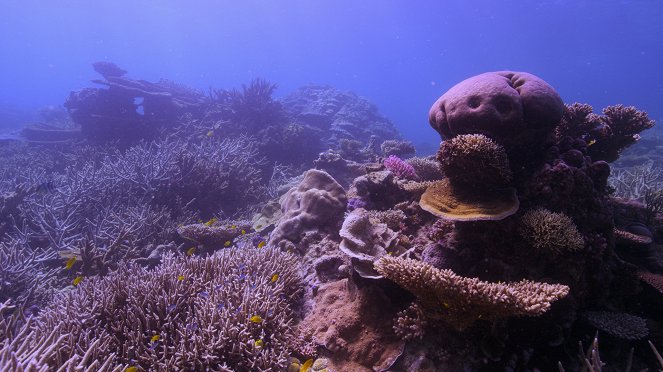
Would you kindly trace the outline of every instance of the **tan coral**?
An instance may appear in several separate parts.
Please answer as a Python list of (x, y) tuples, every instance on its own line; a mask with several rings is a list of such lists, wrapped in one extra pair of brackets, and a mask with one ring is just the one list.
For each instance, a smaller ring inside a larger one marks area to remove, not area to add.
[(465, 329), (478, 319), (489, 320), (507, 318), (517, 316), (538, 316), (549, 310), (552, 302), (567, 295), (570, 288), (564, 285), (542, 283), (525, 280), (512, 283), (494, 283), (482, 281), (476, 278), (461, 277), (450, 270), (437, 269), (421, 261), (385, 256), (374, 265), (377, 271), (417, 296), (428, 316), (442, 321), (459, 330)]
[(329, 360), (328, 369), (335, 371), (348, 371), (367, 372), (388, 370), (403, 351), (404, 343), (393, 331), (392, 326), (397, 309), (379, 287), (371, 286), (358, 287), (346, 278), (323, 286), (316, 295), (314, 308), (300, 324), (298, 333), (312, 331), (314, 340), (323, 347)]
[(279, 244), (283, 239), (297, 243), (306, 231), (316, 230), (333, 227), (340, 221), (345, 210), (347, 201), (345, 192), (342, 186), (327, 173), (313, 169), (306, 172), (303, 179), (298, 186), (291, 189), (281, 198), (281, 206), (283, 214), (270, 238), (270, 244)]
[(454, 221), (500, 220), (516, 213), (519, 207), (519, 201), (514, 188), (508, 188), (491, 190), (487, 189), (481, 192), (468, 192), (452, 185), (447, 178), (430, 186), (422, 196), (420, 200), (420, 207), (438, 217)]
[(584, 241), (582, 236), (571, 218), (562, 213), (558, 213), (542, 208), (538, 208), (527, 212), (522, 218), (522, 235), (529, 245), (539, 251), (550, 253), (559, 253), (569, 251), (576, 251), (581, 250), (584, 246)]
[(360, 276), (367, 278), (377, 279), (383, 277), (373, 270), (373, 262), (386, 254), (397, 254), (401, 253), (405, 250), (399, 247), (399, 235), (394, 231), (389, 228), (383, 223), (372, 223), (370, 220), (370, 214), (365, 210), (360, 208), (349, 213), (344, 222), (339, 233), (342, 239), (339, 249), (352, 259), (353, 267)]

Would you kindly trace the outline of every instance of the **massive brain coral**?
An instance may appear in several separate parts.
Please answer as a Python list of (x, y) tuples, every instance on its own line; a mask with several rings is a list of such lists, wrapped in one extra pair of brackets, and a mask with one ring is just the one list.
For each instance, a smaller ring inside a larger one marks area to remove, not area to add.
[(486, 135), (494, 139), (508, 149), (519, 144), (531, 145), (540, 142), (551, 133), (562, 117), (564, 105), (560, 97), (552, 87), (537, 76), (523, 72), (500, 71), (481, 74), (462, 81), (450, 89), (435, 102), (429, 112), (429, 123), (445, 139), (451, 138), (457, 135), (477, 133)]

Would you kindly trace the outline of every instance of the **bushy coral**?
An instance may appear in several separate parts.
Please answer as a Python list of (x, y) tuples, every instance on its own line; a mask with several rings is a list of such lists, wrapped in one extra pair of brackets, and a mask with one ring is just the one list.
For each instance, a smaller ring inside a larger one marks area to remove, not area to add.
[(503, 147), (485, 135), (479, 134), (466, 134), (457, 136), (442, 143), (437, 156), (445, 175), (459, 185), (486, 185), (490, 187), (501, 187), (509, 183), (512, 177), (506, 153)]
[(571, 218), (564, 214), (553, 212), (542, 208), (527, 211), (522, 218), (522, 235), (529, 245), (539, 252), (544, 253), (561, 254), (559, 253), (577, 251), (583, 248), (584, 244), (583, 238), (577, 229)]
[(9, 343), (10, 352), (21, 353), (29, 349), (37, 368), (93, 368), (103, 363), (110, 367), (135, 365), (145, 370), (250, 370), (283, 369), (287, 366), (290, 344), (295, 338), (292, 323), (300, 286), (296, 257), (271, 248), (256, 249), (249, 247), (224, 250), (206, 258), (165, 256), (161, 265), (151, 271), (130, 264), (107, 276), (85, 279), (80, 285), (57, 297), (19, 339), (27, 340), (19, 349), (20, 342)]
[(394, 155), (391, 155), (383, 161), (385, 168), (393, 173), (397, 177), (405, 179), (418, 179), (418, 177), (414, 168), (414, 167), (400, 158)]
[(564, 285), (542, 283), (525, 280), (512, 283), (493, 283), (481, 281), (476, 278), (461, 277), (450, 270), (440, 270), (420, 261), (389, 256), (383, 256), (375, 265), (375, 269), (381, 274), (414, 294), (418, 299), (428, 318), (445, 321), (451, 327), (462, 330), (478, 320), (491, 320), (522, 316), (538, 316), (549, 310), (553, 302), (566, 296), (570, 288)]
[(385, 140), (380, 146), (381, 151), (383, 156), (389, 157), (393, 155), (401, 158), (405, 158), (411, 156), (415, 154), (415, 148), (413, 144), (409, 141), (395, 140)]
[(416, 173), (422, 181), (432, 181), (441, 179), (445, 176), (441, 169), (440, 163), (431, 156), (424, 158), (416, 157), (408, 159), (407, 162), (414, 167)]

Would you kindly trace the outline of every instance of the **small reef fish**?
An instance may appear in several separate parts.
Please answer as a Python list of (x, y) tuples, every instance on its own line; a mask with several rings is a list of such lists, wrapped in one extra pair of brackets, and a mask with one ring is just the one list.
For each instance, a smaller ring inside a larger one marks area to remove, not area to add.
[(257, 340), (256, 339), (254, 343), (256, 348), (262, 348), (264, 344), (262, 340), (260, 339)]
[(277, 274), (274, 274), (271, 278), (271, 282), (273, 283), (277, 281), (279, 277), (279, 276), (278, 272)]
[(177, 278), (178, 281), (182, 281), (186, 278), (182, 275), (179, 275)]
[(187, 257), (188, 256), (192, 256), (195, 252), (196, 248), (194, 247), (189, 248), (186, 252)]
[(595, 141), (597, 140), (594, 139), (590, 140), (587, 144), (588, 147), (591, 146), (597, 142)]
[(232, 242), (231, 241), (227, 241), (224, 243), (224, 247), (228, 247), (232, 245)]
[(218, 221), (219, 220), (215, 217), (212, 217), (211, 219), (204, 223), (204, 225), (209, 227), (213, 225), (214, 223)]
[(214, 133), (213, 130), (211, 130), (207, 132), (206, 135), (208, 137), (212, 137)]
[(311, 368), (313, 364), (313, 359), (307, 359), (300, 367), (300, 372), (307, 372), (312, 369)]
[(246, 233), (246, 232), (243, 228), (241, 231), (241, 235), (245, 235)]
[(230, 228), (234, 230), (235, 229), (237, 229), (237, 226), (235, 225), (231, 225)]
[(152, 342), (156, 342), (160, 340), (161, 338), (161, 336), (157, 334), (158, 335), (153, 335), (150, 340)]
[(259, 242), (257, 246), (257, 248), (263, 248), (266, 244), (267, 243), (263, 240), (264, 241)]
[(72, 257), (66, 262), (65, 267), (66, 270), (70, 270), (72, 268), (76, 261), (76, 257)]
[(258, 323), (256, 324), (262, 323), (263, 319), (258, 315), (253, 315), (249, 320), (254, 323)]
[(124, 371), (125, 372), (136, 372), (138, 371), (138, 367), (134, 366), (129, 366), (131, 367), (127, 367)]
[(207, 298), (209, 297), (209, 292), (205, 291), (201, 291), (203, 292), (199, 292), (198, 294), (200, 297)]
[(73, 279), (72, 284), (75, 286), (79, 285), (84, 278), (83, 276), (77, 276), (77, 277)]

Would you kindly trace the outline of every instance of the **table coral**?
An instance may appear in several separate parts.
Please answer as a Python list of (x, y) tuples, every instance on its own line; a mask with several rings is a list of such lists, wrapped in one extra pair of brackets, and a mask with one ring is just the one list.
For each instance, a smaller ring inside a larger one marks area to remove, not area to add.
[(513, 283), (495, 283), (485, 282), (475, 278), (460, 277), (450, 270), (437, 269), (421, 261), (385, 256), (376, 263), (375, 267), (378, 272), (416, 295), (429, 317), (440, 320), (459, 330), (465, 329), (477, 320), (490, 320), (521, 316), (538, 316), (549, 310), (553, 302), (568, 295), (569, 287), (563, 285), (542, 283), (525, 280)]

